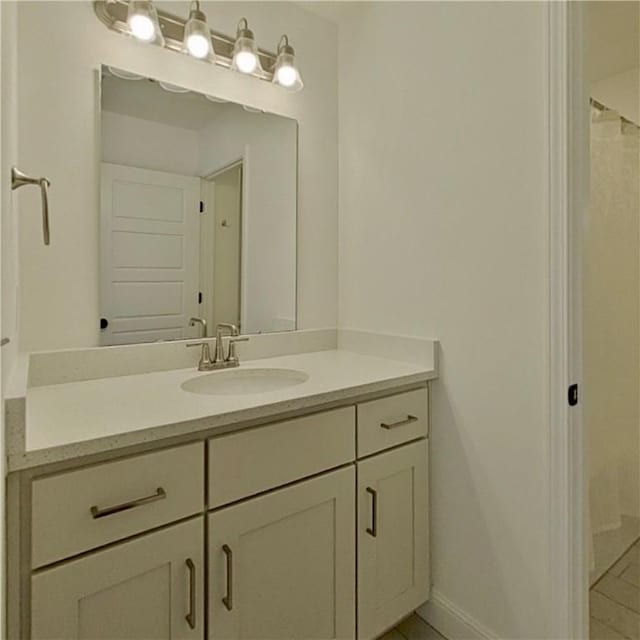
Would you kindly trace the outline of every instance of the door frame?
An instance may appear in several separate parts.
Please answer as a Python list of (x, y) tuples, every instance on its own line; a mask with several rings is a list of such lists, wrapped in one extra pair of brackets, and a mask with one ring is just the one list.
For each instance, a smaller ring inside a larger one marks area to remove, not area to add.
[(548, 3), (548, 44), (549, 106), (548, 110), (549, 154), (548, 192), (549, 196), (549, 265), (548, 269), (549, 317), (548, 359), (549, 365), (549, 517), (548, 521), (550, 598), (550, 638), (577, 640), (588, 637), (588, 593), (586, 503), (587, 490), (582, 401), (570, 408), (568, 401), (568, 386), (575, 383), (582, 389), (582, 237), (589, 182), (589, 95), (584, 62), (586, 43), (585, 11), (582, 3), (563, 0)]
[[(241, 170), (241, 202), (240, 213), (241, 227), (240, 250), (240, 283), (239, 287), (240, 329), (246, 325), (246, 315), (247, 303), (246, 296), (247, 288), (246, 284), (247, 270), (248, 225), (249, 187), (248, 169), (249, 163), (249, 145), (245, 145), (241, 156), (235, 160), (201, 177), (202, 189), (206, 210), (215, 213), (215, 203), (209, 188), (209, 183), (214, 182), (216, 177), (231, 169), (239, 166)], [(215, 243), (216, 229), (212, 221), (212, 239)], [(203, 250), (203, 239), (201, 233), (201, 245), (200, 250), (202, 262)], [(214, 260), (213, 272), (215, 272), (215, 258)], [(211, 308), (214, 309), (216, 305), (212, 304)], [(201, 282), (201, 287), (205, 286)], [(212, 286), (208, 289), (212, 291)]]

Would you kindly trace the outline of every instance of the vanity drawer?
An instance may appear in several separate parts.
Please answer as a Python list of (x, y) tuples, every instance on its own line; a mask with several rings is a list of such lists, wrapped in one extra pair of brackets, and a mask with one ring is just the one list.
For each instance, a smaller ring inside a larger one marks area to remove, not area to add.
[(428, 435), (428, 388), (424, 388), (359, 404), (357, 408), (358, 458)]
[(200, 442), (75, 470), (34, 480), (32, 484), (32, 566), (36, 568), (202, 511), (204, 500), (204, 444)]
[(214, 508), (323, 471), (353, 461), (355, 457), (355, 407), (346, 407), (210, 439), (209, 444), (209, 507)]

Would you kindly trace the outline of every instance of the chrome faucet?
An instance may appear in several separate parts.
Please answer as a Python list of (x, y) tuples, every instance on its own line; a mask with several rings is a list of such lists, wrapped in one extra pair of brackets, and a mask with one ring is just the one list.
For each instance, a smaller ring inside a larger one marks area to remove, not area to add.
[(224, 331), (229, 331), (230, 336), (235, 337), (239, 335), (239, 331), (236, 325), (229, 323), (218, 323), (216, 326), (216, 338), (215, 357), (214, 361), (219, 362), (224, 362), (226, 359), (224, 354), (223, 335)]
[(198, 317), (192, 317), (189, 321), (189, 326), (192, 327), (196, 325), (196, 324), (200, 324), (202, 328), (202, 335), (201, 337), (205, 338), (208, 336), (207, 331), (207, 324), (205, 319)]
[[(187, 344), (188, 347), (197, 346), (202, 346), (201, 357), (198, 366), (198, 370), (203, 371), (207, 371), (211, 369), (212, 359), (211, 361), (210, 344), (207, 340), (197, 343), (191, 343)], [(191, 317), (188, 325), (192, 327), (199, 323), (202, 328), (202, 338), (207, 338), (207, 325), (205, 319), (197, 317)]]
[[(239, 330), (234, 324), (226, 323), (218, 323), (216, 326), (216, 337), (215, 354), (213, 360), (211, 358), (209, 341), (204, 340), (200, 342), (187, 344), (188, 347), (197, 346), (202, 346), (202, 353), (198, 366), (198, 370), (203, 371), (208, 371), (220, 369), (238, 367), (240, 364), (236, 349), (236, 342), (245, 342), (250, 339), (246, 337), (239, 337)], [(206, 321), (200, 318), (191, 318), (190, 323), (190, 327), (199, 322), (203, 327), (203, 338), (207, 337)], [(225, 357), (223, 337), (226, 331), (230, 336), (228, 352)]]
[[(214, 363), (213, 361), (214, 368), (227, 368), (236, 367), (240, 364), (236, 349), (236, 342), (245, 342), (250, 339), (246, 337), (242, 338), (239, 337), (239, 331), (236, 325), (229, 323), (218, 323), (216, 326), (216, 345)], [(226, 358), (224, 353), (223, 334), (225, 331), (229, 331), (230, 337), (228, 351)]]

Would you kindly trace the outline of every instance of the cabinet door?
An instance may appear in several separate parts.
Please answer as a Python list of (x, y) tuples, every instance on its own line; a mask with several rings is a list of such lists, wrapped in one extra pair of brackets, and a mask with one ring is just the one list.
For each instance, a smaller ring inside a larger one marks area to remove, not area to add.
[(198, 518), (139, 538), (35, 574), (32, 579), (32, 639), (122, 640), (157, 640), (203, 638), (203, 519)]
[(213, 639), (310, 639), (353, 638), (355, 633), (355, 468), (351, 466), (220, 510), (209, 515), (209, 636)]
[(374, 456), (357, 464), (358, 479), (358, 636), (363, 639), (375, 638), (426, 601), (429, 595), (428, 504), (428, 440), (424, 440)]

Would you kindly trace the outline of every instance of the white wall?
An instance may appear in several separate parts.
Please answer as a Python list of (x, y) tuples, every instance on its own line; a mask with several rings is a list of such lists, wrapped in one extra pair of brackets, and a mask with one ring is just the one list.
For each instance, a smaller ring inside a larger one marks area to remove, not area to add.
[(585, 72), (592, 83), (638, 67), (640, 52), (639, 30), (640, 26), (640, 2), (625, 0), (592, 0), (584, 4), (584, 19), (586, 55), (585, 60)]
[(12, 166), (17, 164), (17, 150), (18, 140), (16, 123), (17, 119), (17, 5), (13, 2), (4, 2), (0, 4), (1, 9), (2, 31), (0, 39), (1, 45), (0, 87), (1, 95), (0, 151), (1, 179), (1, 216), (2, 292), (1, 331), (2, 337), (10, 338), (10, 343), (2, 348), (2, 371), (3, 389), (12, 367), (18, 345), (17, 299), (18, 293), (17, 273), (18, 269), (17, 246), (17, 202), (21, 192), (10, 192), (10, 171)]
[(197, 132), (190, 129), (172, 126), (115, 113), (103, 111), (101, 121), (102, 161), (112, 163), (183, 175), (196, 176), (200, 175), (199, 158), (199, 137)]
[(585, 26), (586, 64), (585, 71), (591, 86), (591, 96), (611, 108), (617, 110), (625, 117), (640, 124), (640, 3), (621, 0), (595, 0), (585, 3)]
[(10, 168), (16, 163), (17, 145), (16, 116), (17, 111), (16, 96), (16, 78), (17, 52), (16, 33), (17, 17), (16, 4), (3, 1), (0, 5), (0, 256), (1, 292), (0, 336), (11, 339), (0, 351), (0, 477), (2, 481), (0, 488), (0, 547), (2, 551), (0, 558), (0, 635), (4, 637), (6, 616), (5, 587), (6, 574), (5, 557), (5, 448), (4, 406), (5, 390), (14, 363), (18, 340), (16, 315), (17, 311), (17, 243), (15, 217), (16, 213), (10, 186)]
[(297, 129), (296, 122), (265, 114), (252, 114), (240, 109), (233, 109), (225, 112), (201, 132), (201, 175), (207, 175), (243, 158), (243, 257), (242, 298), (243, 320), (243, 332), (272, 331), (295, 327), (296, 251), (296, 163)]
[(547, 294), (548, 226), (547, 195), (547, 28), (545, 3), (368, 2), (339, 28), (340, 206), (339, 253), (339, 326), (441, 339), (441, 378), (433, 387), (431, 480), (433, 592), (497, 638), (545, 638), (549, 619), (547, 352), (548, 298)]
[(632, 69), (619, 73), (597, 81), (591, 84), (591, 96), (606, 106), (617, 111), (624, 117), (640, 125), (640, 66)]
[[(202, 2), (214, 28), (234, 35), (239, 17), (246, 16), (260, 44), (274, 49), (282, 33), (286, 32), (295, 48), (307, 86), (300, 94), (290, 94), (274, 86), (128, 39), (112, 32), (96, 19), (91, 2), (28, 2), (19, 4), (19, 161), (26, 170), (51, 178), (51, 247), (42, 246), (37, 192), (20, 196), (20, 298), (21, 349), (30, 350), (98, 345), (98, 230), (97, 217), (99, 174), (98, 68), (105, 63), (299, 120), (298, 324), (300, 328), (335, 326), (337, 317), (337, 137), (336, 26), (290, 3)], [(159, 3), (172, 13), (188, 14), (188, 2)]]

